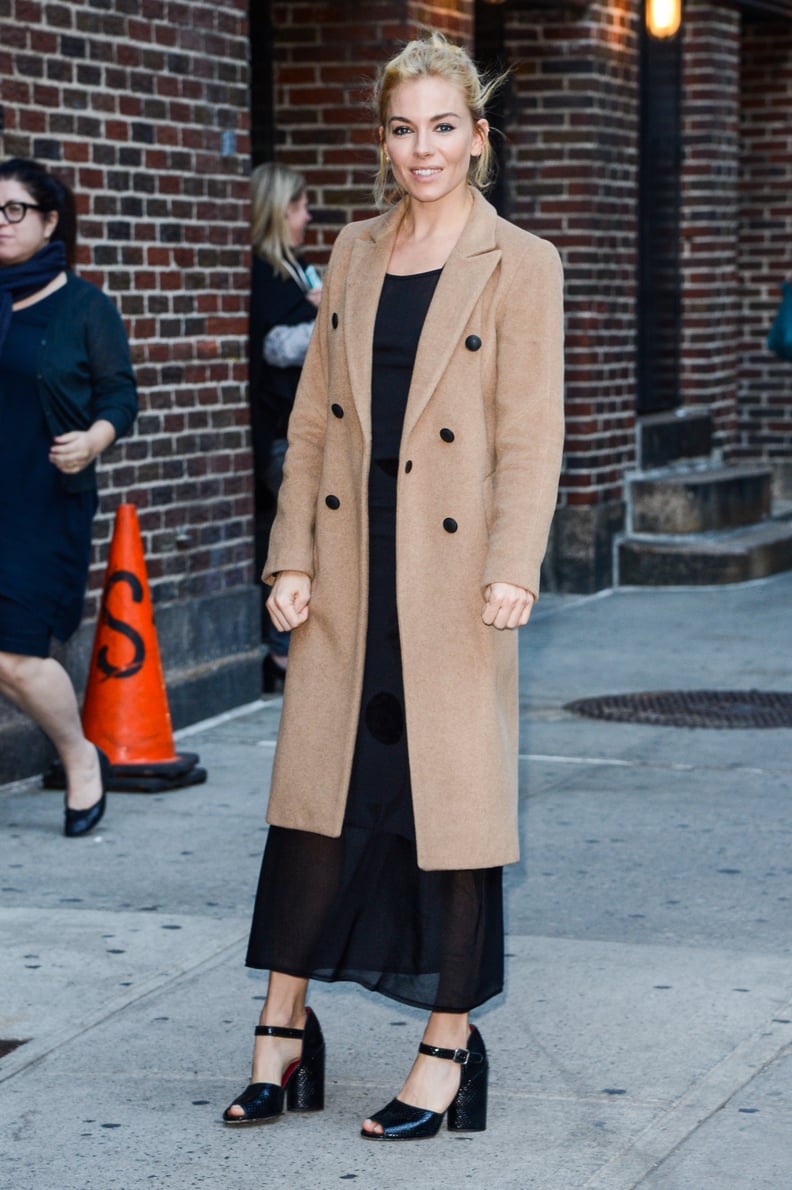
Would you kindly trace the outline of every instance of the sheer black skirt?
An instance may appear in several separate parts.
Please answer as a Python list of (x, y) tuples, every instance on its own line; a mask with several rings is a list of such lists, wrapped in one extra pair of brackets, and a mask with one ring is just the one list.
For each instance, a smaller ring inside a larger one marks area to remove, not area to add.
[(499, 992), (503, 984), (502, 868), (422, 872), (417, 865), (395, 592), (395, 465), (373, 462), (369, 485), (370, 539), (370, 585), (366, 660), (355, 754), (343, 830), (339, 839), (277, 827), (269, 830), (257, 892), (246, 965), (325, 981), (350, 980), (402, 1002), (438, 1011), (467, 1012)]

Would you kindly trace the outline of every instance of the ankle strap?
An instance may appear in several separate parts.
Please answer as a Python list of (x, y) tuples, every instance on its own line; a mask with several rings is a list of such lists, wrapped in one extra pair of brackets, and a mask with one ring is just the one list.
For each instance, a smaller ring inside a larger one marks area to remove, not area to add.
[(255, 1036), (272, 1036), (281, 1038), (302, 1039), (304, 1035), (304, 1029), (298, 1029), (275, 1026), (266, 1026), (259, 1025), (255, 1027)]
[(464, 1066), (470, 1063), (479, 1063), (483, 1061), (483, 1056), (465, 1049), (455, 1049), (455, 1050), (432, 1046), (421, 1043), (419, 1046), (419, 1053), (429, 1056), (452, 1061), (456, 1063)]

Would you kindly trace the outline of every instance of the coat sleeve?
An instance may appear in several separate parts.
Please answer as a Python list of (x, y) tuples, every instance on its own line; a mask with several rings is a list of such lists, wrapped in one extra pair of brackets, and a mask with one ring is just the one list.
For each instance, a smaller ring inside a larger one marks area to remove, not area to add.
[(499, 305), (497, 327), (497, 370), (495, 404), (495, 445), (494, 502), (488, 549), (481, 586), (498, 581), (516, 584), (538, 596), (540, 571), (556, 502), (563, 447), (563, 280), (560, 257), (551, 243), (534, 238)]
[(277, 572), (288, 570), (304, 572), (314, 578), (314, 536), (317, 500), (322, 467), (327, 418), (328, 364), (327, 352), (328, 330), (334, 279), (338, 269), (338, 241), (330, 258), (314, 333), (311, 337), (288, 426), (288, 447), (285, 458), (283, 479), (278, 495), (277, 511), (270, 535), (268, 553), (261, 580), (271, 585)]
[(118, 438), (127, 433), (135, 420), (138, 407), (137, 392), (127, 336), (121, 316), (112, 300), (98, 289), (92, 296), (85, 328), (86, 350), (91, 378), (91, 415), (93, 420), (104, 419), (112, 424)]
[(276, 367), (303, 366), (308, 346), (315, 326), (314, 320), (293, 325), (279, 325), (272, 328), (263, 339), (263, 356), (267, 363)]

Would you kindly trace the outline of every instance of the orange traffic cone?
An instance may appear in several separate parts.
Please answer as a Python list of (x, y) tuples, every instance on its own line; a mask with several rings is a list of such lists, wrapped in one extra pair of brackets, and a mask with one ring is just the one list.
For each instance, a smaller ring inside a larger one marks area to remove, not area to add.
[(85, 736), (105, 752), (112, 764), (108, 788), (121, 791), (155, 792), (200, 783), (206, 780), (206, 770), (197, 766), (198, 756), (192, 753), (178, 754), (175, 750), (170, 712), (162, 669), (136, 508), (131, 504), (123, 504), (117, 510), (82, 715)]

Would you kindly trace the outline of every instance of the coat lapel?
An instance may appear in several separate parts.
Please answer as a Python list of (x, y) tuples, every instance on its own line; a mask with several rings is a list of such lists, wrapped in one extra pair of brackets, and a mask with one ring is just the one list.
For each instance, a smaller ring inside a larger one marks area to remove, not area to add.
[(365, 439), (371, 438), (371, 397), (373, 341), (374, 327), (380, 294), (395, 237), (402, 214), (402, 207), (398, 206), (387, 213), (370, 228), (367, 235), (357, 240), (353, 245), (348, 266), (344, 294), (344, 341), (348, 372), (352, 394)]
[(440, 278), (423, 327), (415, 362), (405, 415), (403, 437), (405, 441), (437, 387), (454, 351), (459, 349), (460, 336), (490, 276), (500, 260), (501, 252), (496, 246), (495, 235), (496, 211), (477, 191), (472, 211), (458, 242), (447, 261)]
[[(444, 268), (427, 315), (419, 343), (405, 415), (403, 439), (409, 434), (437, 386), (454, 350), (458, 349), (460, 335), (501, 255), (495, 241), (496, 211), (477, 191), (470, 217)], [(366, 234), (353, 243), (345, 280), (343, 315), (345, 352), (352, 394), (364, 436), (371, 438), (371, 398), (373, 333), (380, 293), (404, 206), (399, 204), (370, 226)]]

